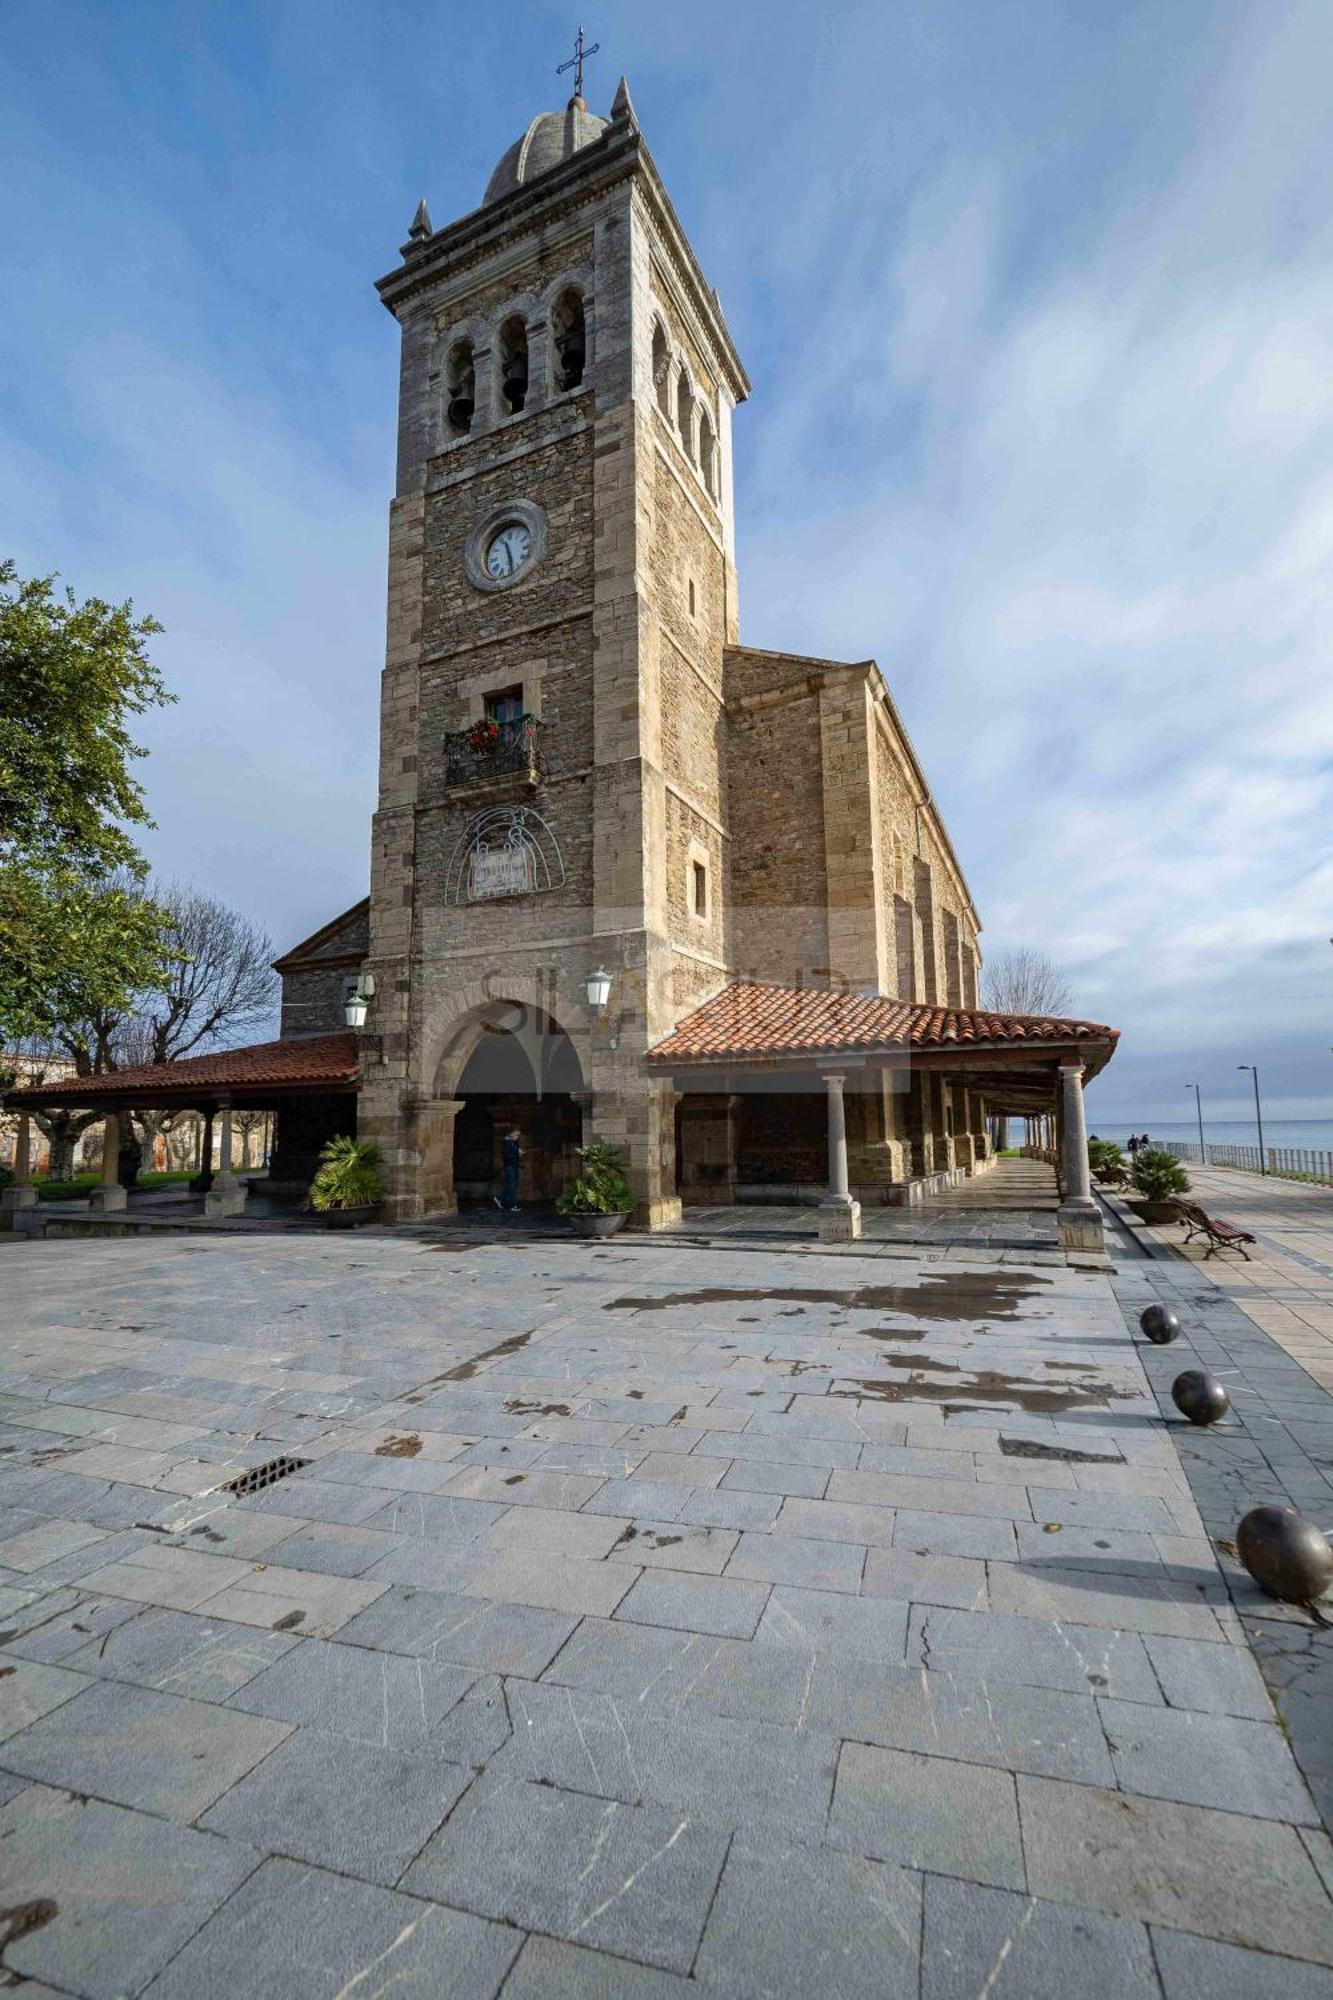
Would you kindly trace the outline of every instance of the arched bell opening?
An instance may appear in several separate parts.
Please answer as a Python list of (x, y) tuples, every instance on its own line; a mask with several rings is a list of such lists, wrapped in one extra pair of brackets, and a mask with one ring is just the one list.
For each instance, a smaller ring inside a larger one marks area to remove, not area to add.
[(577, 290), (571, 288), (563, 292), (557, 301), (552, 317), (555, 387), (562, 392), (581, 386), (586, 368), (586, 333), (583, 300)]
[(518, 1199), (525, 1208), (548, 1207), (578, 1172), (577, 1147), (582, 1143), (584, 1082), (582, 1066), (574, 1043), (549, 1013), (528, 1003), (499, 1001), (488, 1004), (460, 1027), (441, 1062), (436, 1093), (459, 1103), (453, 1135), (453, 1185), (460, 1208), (489, 1203), (499, 1194), (504, 1135), (516, 1127), (524, 1156)]
[(470, 341), (460, 340), (451, 349), (446, 370), (446, 421), (451, 432), (457, 435), (465, 435), (471, 430), (475, 411), (475, 367), (473, 349)]
[(528, 342), (526, 324), (515, 314), (505, 321), (500, 330), (499, 340), (501, 393), (505, 408), (511, 414), (521, 413), (525, 407), (528, 394), (529, 378)]
[(693, 389), (683, 368), (678, 376), (676, 402), (676, 421), (682, 447), (687, 457), (693, 461), (695, 453), (694, 440), (694, 413), (695, 401)]

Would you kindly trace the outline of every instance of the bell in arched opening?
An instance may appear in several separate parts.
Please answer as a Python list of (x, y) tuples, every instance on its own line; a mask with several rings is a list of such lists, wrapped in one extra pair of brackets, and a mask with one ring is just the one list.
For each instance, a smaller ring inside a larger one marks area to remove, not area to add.
[(552, 320), (556, 388), (562, 392), (580, 386), (584, 377), (586, 361), (586, 335), (583, 302), (578, 292), (570, 288), (557, 301)]
[(670, 356), (667, 335), (662, 324), (659, 320), (654, 326), (651, 355), (652, 365), (652, 378), (659, 406), (664, 416), (670, 417)]
[(470, 342), (460, 340), (451, 351), (448, 364), (446, 386), (446, 419), (450, 429), (460, 436), (470, 431), (475, 411), (475, 373), (473, 351)]
[(528, 391), (528, 347), (526, 327), (522, 319), (515, 315), (506, 320), (500, 331), (499, 339), (501, 392), (507, 410), (512, 414), (520, 413), (525, 407)]

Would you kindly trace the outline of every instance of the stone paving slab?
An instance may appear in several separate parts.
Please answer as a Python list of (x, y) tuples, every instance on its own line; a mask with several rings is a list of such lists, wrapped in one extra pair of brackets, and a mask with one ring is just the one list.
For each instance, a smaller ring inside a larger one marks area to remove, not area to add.
[[(1010, 1892), (933, 1876), (926, 1879), (921, 2000), (1026, 2000), (1071, 2000), (1071, 1996), (1096, 1995), (1098, 2000), (1135, 2000), (1156, 1990), (1153, 1948), (1145, 1925)], [(1217, 1986), (1212, 1993), (1249, 1994), (1246, 1986)]]
[[(1333, 1786), (1327, 1717), (1333, 1666), (1311, 1621), (1248, 1590), (1224, 1543), (1243, 1499), (1333, 1490), (1333, 1401), (1216, 1287), (1184, 1267), (1188, 1349), (1149, 1350), (1132, 1335), (1137, 1304), (1167, 1284), (1157, 1263), (1107, 1279), (1028, 1253), (883, 1244), (819, 1256), (772, 1242), (717, 1248), (527, 1242), (496, 1231), (442, 1255), (412, 1236), (4, 1245), (15, 1322), (0, 1338), (1, 1468), (0, 1698), (15, 1722), (0, 1751), (0, 1856), (24, 1855), (26, 1894), (60, 1906), (5, 1956), (54, 1993), (522, 1995), (843, 1994), (1186, 2000), (1204, 1990), (1308, 2000), (1333, 1980), (1333, 1852), (1318, 1815)], [(1199, 1435), (1174, 1422), (1169, 1380), (1194, 1357), (1237, 1368), (1236, 1423)], [(250, 1498), (193, 1491), (211, 1468), (254, 1466), (291, 1449), (312, 1463)]]
[(696, 1824), (686, 1813), (598, 1800), (550, 1786), (518, 1783), (468, 1798), (407, 1873), (403, 1887), (422, 1895), (444, 1894), (461, 1906), (512, 1925), (595, 1946), (671, 1971), (690, 1971), (728, 1847), (726, 1834)]
[(5, 1945), (5, 1963), (9, 1973), (96, 2000), (115, 2000), (142, 1987), (189, 1940), (255, 1868), (256, 1857), (248, 1848), (144, 1813), (32, 1784), (0, 1809), (0, 1851), (5, 1855), (4, 1892), (7, 1909), (37, 1904), (48, 1917)]
[(312, 1728), (295, 1730), (263, 1763), (198, 1820), (201, 1826), (227, 1835), (258, 1850), (306, 1861), (386, 1886), (394, 1884), (470, 1783), (471, 1772), (445, 1758), (427, 1741), (389, 1748)]
[(522, 1940), (521, 1932), (293, 1861), (268, 1860), (148, 1989), (146, 2000), (234, 2000), (238, 1994), (283, 1995), (286, 2000), (333, 2000), (333, 1996), (392, 1992), (395, 2000), (493, 2000)]
[(161, 1692), (223, 1703), (291, 1651), (297, 1640), (283, 1633), (240, 1630), (233, 1623), (196, 1614), (146, 1609), (65, 1656), (69, 1664), (90, 1676), (125, 1681)]
[(280, 1723), (231, 1713), (218, 1705), (113, 1682), (93, 1683), (63, 1706), (64, 1713), (37, 1721), (3, 1747), (6, 1767), (33, 1779), (189, 1823), (280, 1744), (290, 1731)]
[(897, 1751), (851, 1742), (843, 1746), (829, 1821), (829, 1841), (859, 1854), (998, 1886), (1023, 1887), (1026, 1878), (1013, 1777), (1008, 1773), (912, 1752)]
[(922, 1897), (919, 1876), (860, 1856), (749, 1842), (739, 1837), (730, 1851), (696, 1967), (696, 1978), (706, 1989), (756, 2000), (806, 2000), (806, 1996), (824, 1993), (846, 2000), (917, 2000)]

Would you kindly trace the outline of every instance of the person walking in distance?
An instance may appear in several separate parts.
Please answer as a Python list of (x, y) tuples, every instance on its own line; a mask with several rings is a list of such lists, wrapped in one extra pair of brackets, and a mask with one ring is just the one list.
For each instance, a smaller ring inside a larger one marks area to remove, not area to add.
[(518, 1196), (522, 1162), (521, 1132), (517, 1126), (512, 1126), (503, 1137), (501, 1149), (502, 1163), (501, 1190), (497, 1205), (507, 1212), (516, 1212), (519, 1206)]

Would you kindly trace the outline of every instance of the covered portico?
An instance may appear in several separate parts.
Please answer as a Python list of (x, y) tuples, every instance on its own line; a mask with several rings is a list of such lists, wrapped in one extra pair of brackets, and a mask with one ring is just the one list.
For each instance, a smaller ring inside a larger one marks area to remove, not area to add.
[[(134, 1111), (194, 1110), (203, 1118), (202, 1172), (204, 1214), (217, 1217), (237, 1215), (245, 1209), (246, 1189), (233, 1170), (232, 1114), (246, 1109), (278, 1112), (278, 1136), (271, 1176), (297, 1191), (308, 1180), (320, 1144), (337, 1130), (355, 1131), (359, 1066), (358, 1037), (343, 1032), (257, 1044), (166, 1064), (124, 1069), (98, 1076), (61, 1078), (7, 1093), (5, 1107), (18, 1115), (14, 1179), (0, 1194), (0, 1209), (12, 1226), (21, 1212), (37, 1207), (38, 1195), (31, 1178), (31, 1119), (38, 1111), (60, 1108), (100, 1112), (104, 1121), (102, 1179), (89, 1195), (89, 1210), (96, 1215), (115, 1215), (128, 1209), (128, 1192), (120, 1177), (122, 1131)], [(220, 1136), (220, 1168), (210, 1171), (215, 1127)]]
[[(1097, 1251), (1102, 1247), (1100, 1211), (1090, 1194), (1082, 1086), (1113, 1054), (1118, 1033), (1105, 1025), (1058, 1017), (1010, 1016), (903, 1002), (881, 996), (737, 982), (692, 1012), (646, 1058), (651, 1072), (668, 1075), (678, 1095), (678, 1172), (683, 1199), (690, 1200), (693, 1175), (705, 1163), (707, 1201), (766, 1199), (764, 1188), (745, 1179), (747, 1130), (768, 1129), (771, 1146), (798, 1170), (780, 1186), (782, 1199), (817, 1201), (821, 1238), (846, 1241), (860, 1235), (862, 1201), (911, 1206), (989, 1167), (994, 1157), (987, 1122), (992, 1114), (1053, 1114), (1059, 1139), (1060, 1237), (1066, 1249)], [(693, 1127), (707, 1128), (711, 1159), (699, 1162)]]

